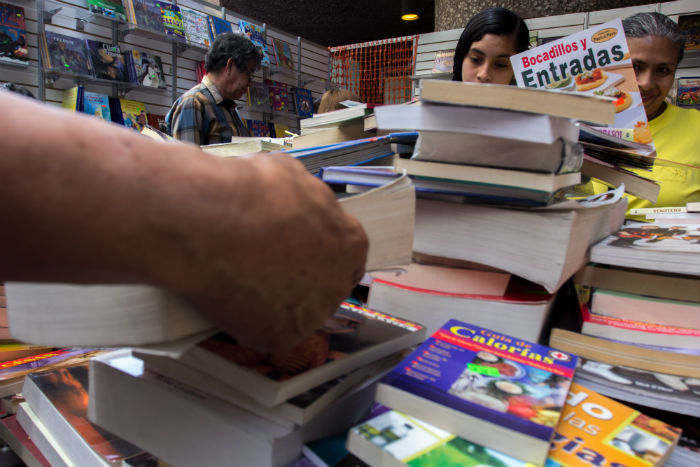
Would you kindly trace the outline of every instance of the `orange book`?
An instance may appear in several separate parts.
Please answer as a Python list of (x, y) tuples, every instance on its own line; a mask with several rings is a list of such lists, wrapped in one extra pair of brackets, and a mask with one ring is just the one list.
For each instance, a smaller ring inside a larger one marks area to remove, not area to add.
[(588, 467), (592, 465), (607, 466), (663, 466), (680, 438), (681, 430), (645, 415), (629, 407), (605, 397), (574, 382), (570, 388), (569, 396), (551, 444), (547, 467)]

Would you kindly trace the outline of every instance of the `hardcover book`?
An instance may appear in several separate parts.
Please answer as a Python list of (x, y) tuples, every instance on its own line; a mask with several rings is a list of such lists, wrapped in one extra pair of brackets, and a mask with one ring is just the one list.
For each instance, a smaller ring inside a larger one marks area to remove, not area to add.
[(128, 70), (124, 55), (121, 51), (119, 44), (111, 44), (90, 39), (86, 39), (86, 43), (94, 76), (97, 78), (115, 81), (126, 82), (130, 82)]
[(379, 383), (376, 396), (377, 402), (440, 427), (473, 442), (539, 465), (544, 463), (555, 428), (559, 420), (576, 367), (577, 357), (554, 349), (456, 320), (450, 320), (418, 347)]
[(313, 116), (313, 97), (312, 92), (308, 89), (297, 87), (293, 89), (293, 93), (295, 97), (295, 102), (298, 115), (303, 118), (309, 118)]
[(678, 79), (677, 94), (676, 103), (678, 106), (691, 108), (700, 109), (700, 77), (684, 77)]
[(66, 109), (77, 112), (81, 111), (83, 100), (84, 91), (84, 87), (80, 85), (77, 85), (65, 90), (64, 89), (61, 106)]
[(174, 356), (183, 364), (196, 369), (220, 380), (268, 407), (273, 407), (314, 387), (422, 341), (426, 332), (421, 325), (344, 302), (327, 322), (312, 335), (284, 354), (262, 355), (249, 348), (240, 345), (230, 336), (220, 334), (199, 342), (184, 342), (180, 350), (157, 346), (135, 350), (134, 355), (146, 358), (149, 353), (157, 355)]
[(148, 122), (148, 116), (145, 105), (143, 102), (136, 101), (122, 98), (123, 99), (119, 99), (119, 105), (121, 112), (121, 123), (128, 128), (130, 128), (140, 132)]
[(246, 124), (249, 132), (251, 136), (258, 137), (271, 137), (271, 133), (269, 123), (259, 120), (250, 119), (246, 119)]
[(290, 46), (289, 44), (285, 42), (280, 39), (275, 38), (273, 41), (275, 52), (275, 56), (277, 60), (278, 65), (283, 68), (293, 72), (296, 69)]
[(209, 23), (211, 35), (213, 40), (220, 34), (233, 32), (233, 28), (231, 23), (224, 19), (216, 16), (210, 15), (208, 19), (209, 19)]
[(247, 93), (248, 98), (247, 101), (248, 105), (261, 109), (268, 110), (270, 109), (270, 100), (268, 91), (266, 87), (263, 83), (253, 81), (248, 88)]
[(136, 49), (125, 52), (129, 67), (130, 81), (143, 86), (154, 87), (162, 89), (167, 89), (162, 63), (160, 56), (150, 53), (142, 52)]
[(126, 10), (121, 0), (88, 0), (88, 5), (91, 12), (119, 20), (119, 21), (128, 22)]
[(188, 42), (207, 48), (211, 45), (212, 39), (207, 15), (191, 9), (181, 6), (180, 8), (184, 27), (185, 35)]
[(92, 76), (90, 61), (85, 40), (48, 31), (44, 31), (44, 35), (47, 54), (46, 55), (47, 60), (46, 67), (55, 71)]
[(265, 85), (267, 88), (271, 107), (273, 111), (289, 112), (293, 112), (293, 104), (290, 98), (288, 87), (285, 83), (283, 83), (271, 80), (266, 80)]
[(155, 32), (165, 34), (165, 28), (163, 20), (163, 15), (160, 8), (157, 4), (156, 0), (128, 0), (130, 3), (130, 7), (132, 15), (132, 21), (141, 28)]
[(240, 32), (244, 34), (253, 42), (263, 55), (261, 63), (262, 66), (270, 66), (270, 55), (263, 28), (255, 24), (246, 21), (240, 20), (238, 24)]
[(185, 41), (186, 37), (183, 23), (182, 14), (178, 5), (162, 0), (156, 0), (155, 3), (159, 9), (161, 14), (165, 32), (168, 36), (172, 37), (180, 41)]
[(26, 31), (24, 9), (23, 7), (0, 2), (0, 62), (19, 64), (23, 65), (28, 63), (28, 45), (26, 39)]
[(105, 94), (88, 91), (84, 91), (81, 111), (89, 115), (111, 122), (112, 118), (110, 107), (109, 97)]

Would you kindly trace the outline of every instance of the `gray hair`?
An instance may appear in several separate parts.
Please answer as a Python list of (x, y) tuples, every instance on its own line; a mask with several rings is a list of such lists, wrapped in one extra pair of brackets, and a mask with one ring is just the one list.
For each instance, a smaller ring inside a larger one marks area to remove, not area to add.
[(637, 13), (621, 21), (623, 25), (626, 38), (639, 38), (652, 35), (667, 39), (676, 44), (678, 48), (678, 56), (676, 65), (682, 60), (684, 49), (684, 38), (675, 22), (663, 14), (655, 12), (645, 12), (641, 13)]

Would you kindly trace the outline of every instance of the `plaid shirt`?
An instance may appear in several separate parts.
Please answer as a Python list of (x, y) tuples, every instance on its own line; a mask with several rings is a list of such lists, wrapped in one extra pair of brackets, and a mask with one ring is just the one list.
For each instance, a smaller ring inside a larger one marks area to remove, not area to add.
[(223, 98), (216, 87), (206, 74), (202, 82), (185, 93), (174, 103), (166, 117), (166, 121), (171, 135), (178, 140), (187, 141), (199, 145), (226, 143), (230, 142), (232, 136), (249, 136), (248, 131), (237, 112), (235, 102)]

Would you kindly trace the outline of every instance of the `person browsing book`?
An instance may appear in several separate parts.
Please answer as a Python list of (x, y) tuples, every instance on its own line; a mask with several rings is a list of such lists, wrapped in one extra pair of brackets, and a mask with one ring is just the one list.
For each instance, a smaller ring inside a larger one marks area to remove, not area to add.
[(478, 13), (469, 20), (459, 39), (454, 54), (453, 81), (500, 84), (506, 85), (514, 84), (514, 74), (509, 57), (529, 49), (529, 30), (523, 19), (517, 14), (510, 10), (503, 8), (489, 8)]
[[(681, 108), (669, 103), (666, 99), (674, 83), (676, 69), (683, 56), (684, 40), (676, 23), (661, 13), (638, 13), (622, 21), (637, 81), (657, 154), (657, 160), (651, 171), (634, 170), (641, 176), (655, 180), (661, 187), (655, 204), (628, 194), (629, 209), (656, 207), (669, 207), (684, 206), (689, 202), (700, 201), (700, 110)], [(595, 192), (601, 192), (607, 189), (600, 183), (595, 183)]]
[(216, 37), (205, 57), (205, 65), (206, 73), (202, 81), (177, 99), (166, 116), (166, 124), (170, 135), (180, 140), (200, 145), (230, 143), (233, 137), (250, 135), (237, 111), (235, 101), (243, 96), (249, 87), (252, 76), (260, 65), (262, 56), (254, 44), (243, 34), (225, 33)]
[(275, 152), (219, 159), (188, 143), (154, 141), (131, 130), (0, 90), (0, 179), (0, 219), (0, 281), (62, 282), (67, 283), (141, 283), (157, 286), (180, 295), (222, 329), (242, 343), (262, 351), (286, 350), (314, 332), (337, 308), (363, 276), (369, 240), (358, 220), (342, 210), (331, 190), (294, 158)]

